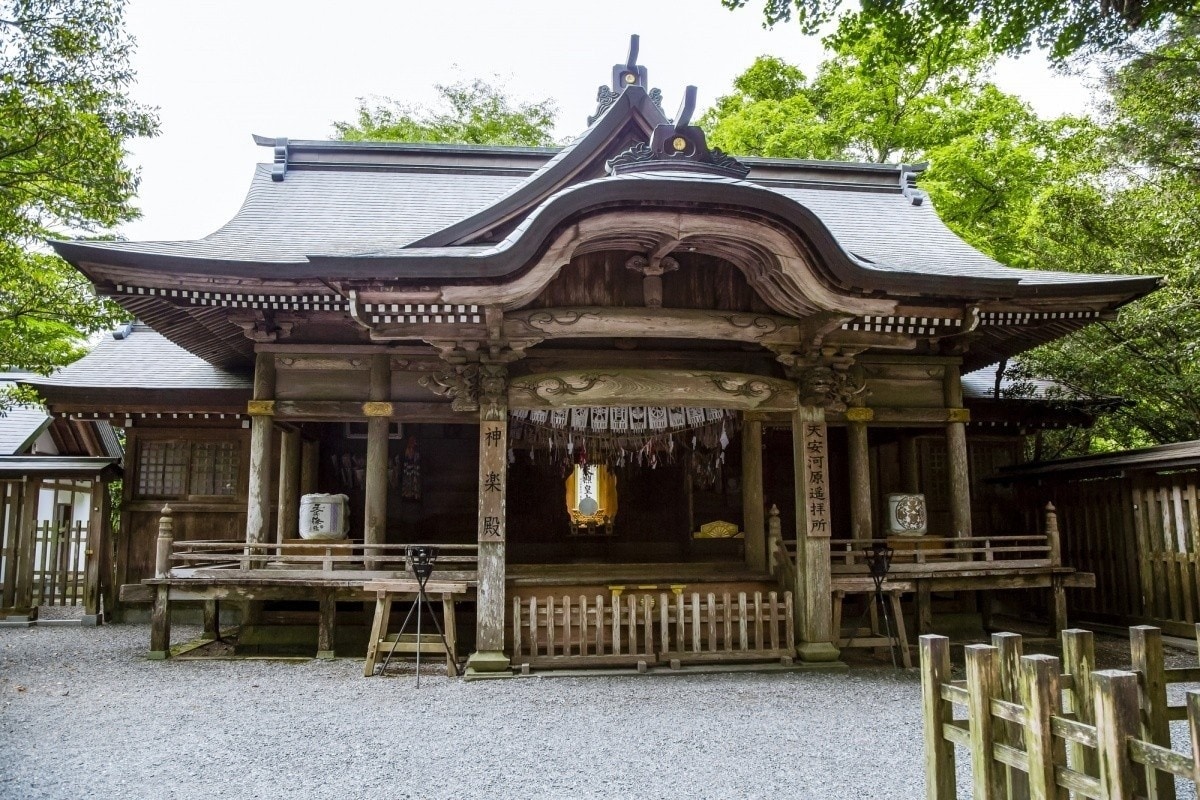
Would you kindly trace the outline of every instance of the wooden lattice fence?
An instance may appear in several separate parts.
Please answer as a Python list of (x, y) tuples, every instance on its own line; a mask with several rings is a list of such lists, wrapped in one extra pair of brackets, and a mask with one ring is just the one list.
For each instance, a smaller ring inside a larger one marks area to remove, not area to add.
[(791, 593), (771, 592), (765, 593), (633, 593), (587, 596), (549, 596), (513, 599), (511, 619), (514, 663), (540, 667), (555, 666), (562, 667), (665, 662), (744, 661), (790, 660), (795, 651), (793, 602)]

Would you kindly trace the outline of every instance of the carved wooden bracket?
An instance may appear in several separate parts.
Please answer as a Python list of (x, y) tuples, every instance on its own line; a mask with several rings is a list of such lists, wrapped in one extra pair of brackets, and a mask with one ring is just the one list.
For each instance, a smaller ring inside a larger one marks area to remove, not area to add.
[(820, 407), (828, 411), (845, 412), (855, 400), (862, 401), (869, 395), (861, 369), (855, 367), (854, 362), (855, 351), (826, 347), (817, 352), (802, 353), (777, 351), (777, 360), (784, 365), (788, 377), (797, 382), (801, 405)]
[(278, 319), (272, 314), (259, 311), (253, 311), (243, 315), (230, 315), (229, 320), (239, 326), (246, 337), (256, 342), (274, 342), (280, 339), (286, 339), (290, 334), (295, 324), (293, 319)]
[(644, 305), (651, 308), (660, 308), (662, 304), (662, 275), (679, 269), (679, 264), (675, 259), (668, 256), (649, 258), (639, 255), (629, 258), (625, 264), (626, 268), (639, 273), (643, 275), (643, 295)]
[(418, 379), (419, 384), (437, 395), (451, 399), (451, 408), (456, 411), (477, 411), (479, 407), (479, 366), (475, 364), (453, 365), (446, 371), (428, 374)]

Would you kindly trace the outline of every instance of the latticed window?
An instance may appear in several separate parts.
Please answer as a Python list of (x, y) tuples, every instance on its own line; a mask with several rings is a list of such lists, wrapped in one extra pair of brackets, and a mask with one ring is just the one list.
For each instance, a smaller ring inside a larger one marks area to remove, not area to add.
[(188, 496), (233, 496), (237, 494), (239, 472), (240, 450), (237, 442), (195, 442), (169, 440), (141, 442), (139, 448), (139, 465), (137, 481), (137, 495), (143, 497), (182, 498)]
[(239, 450), (235, 442), (206, 442), (192, 444), (190, 486), (189, 493), (193, 495), (232, 496), (236, 494), (239, 463)]
[(177, 497), (185, 495), (185, 491), (189, 457), (189, 443), (181, 441), (151, 441), (142, 443), (140, 447), (138, 483), (138, 494), (142, 496), (165, 497)]

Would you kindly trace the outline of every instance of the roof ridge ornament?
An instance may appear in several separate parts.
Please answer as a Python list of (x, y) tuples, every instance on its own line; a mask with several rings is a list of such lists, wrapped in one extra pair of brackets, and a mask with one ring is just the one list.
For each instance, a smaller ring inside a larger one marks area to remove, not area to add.
[(684, 96), (675, 122), (656, 126), (648, 144), (640, 142), (606, 162), (606, 168), (610, 175), (634, 172), (660, 170), (666, 167), (676, 171), (707, 173), (737, 178), (746, 178), (751, 168), (717, 148), (708, 148), (704, 131), (698, 126), (690, 124), (696, 107), (697, 87), (689, 85), (685, 89)]
[(640, 37), (636, 34), (631, 34), (628, 54), (626, 62), (613, 65), (611, 86), (601, 85), (597, 91), (597, 108), (595, 113), (588, 117), (587, 123), (590, 127), (607, 109), (613, 105), (625, 89), (636, 86), (647, 92), (650, 100), (661, 110), (662, 94), (658, 88), (649, 88), (647, 68), (637, 63), (640, 44)]
[(908, 199), (915, 206), (921, 206), (928, 196), (927, 192), (921, 189), (917, 185), (918, 176), (928, 168), (929, 162), (924, 162), (917, 164), (901, 164), (900, 185), (903, 196)]

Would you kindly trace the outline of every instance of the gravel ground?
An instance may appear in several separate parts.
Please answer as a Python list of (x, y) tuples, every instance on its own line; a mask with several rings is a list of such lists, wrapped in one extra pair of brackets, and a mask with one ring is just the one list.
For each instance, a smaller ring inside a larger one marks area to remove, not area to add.
[[(100, 628), (54, 627), (0, 629), (0, 798), (259, 798), (590, 798), (677, 797), (700, 798), (917, 798), (924, 795), (918, 674), (865, 666), (840, 674), (807, 673), (529, 678), (471, 683), (445, 678), (440, 664), (423, 671), (421, 689), (416, 691), (411, 669), (394, 677), (362, 679), (360, 661), (145, 661), (148, 630), (145, 625), (113, 625)], [(175, 626), (175, 642), (199, 635), (198, 629)], [(960, 796), (968, 797), (965, 758), (960, 757)], [(1194, 655), (1173, 653), (1173, 659), (1195, 659)]]

